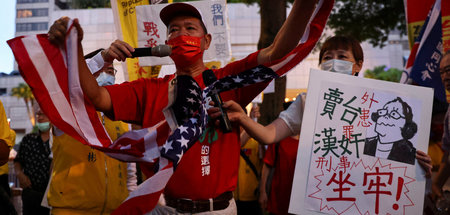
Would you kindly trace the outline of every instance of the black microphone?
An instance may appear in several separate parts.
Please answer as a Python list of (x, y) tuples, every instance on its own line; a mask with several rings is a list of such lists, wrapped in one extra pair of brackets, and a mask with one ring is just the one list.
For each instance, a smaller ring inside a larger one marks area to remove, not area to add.
[[(219, 94), (210, 92), (210, 94), (211, 98), (214, 103), (214, 106), (219, 108), (221, 113), (220, 123), (220, 127), (221, 127), (223, 133), (227, 133), (232, 131), (231, 123), (230, 122), (228, 118), (227, 113), (223, 110), (222, 105), (222, 100)], [(206, 86), (208, 86), (217, 80), (217, 79), (212, 70), (206, 70), (202, 73), (203, 79), (203, 81)]]
[(157, 57), (165, 57), (170, 55), (171, 53), (171, 46), (167, 45), (158, 45), (154, 47), (139, 48), (135, 48), (135, 51), (130, 54), (132, 54), (131, 58), (140, 57), (152, 56)]

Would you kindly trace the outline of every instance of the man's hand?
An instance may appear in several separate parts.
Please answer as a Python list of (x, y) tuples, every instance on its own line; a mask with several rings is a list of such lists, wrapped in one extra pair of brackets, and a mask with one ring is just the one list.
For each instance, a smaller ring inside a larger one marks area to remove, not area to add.
[(431, 157), (427, 154), (422, 151), (418, 150), (416, 152), (416, 158), (419, 164), (424, 170), (426, 174), (424, 175), (428, 178), (432, 177), (431, 176), (431, 170), (432, 168)]
[(266, 210), (267, 206), (268, 199), (267, 194), (266, 192), (262, 192), (260, 188), (261, 193), (260, 191), (259, 199), (258, 200), (261, 208), (264, 212)]
[(127, 43), (123, 41), (117, 40), (115, 40), (110, 46), (109, 48), (101, 52), (103, 58), (106, 64), (107, 63), (112, 64), (114, 59), (118, 60), (119, 61), (125, 61), (127, 57), (131, 57), (131, 53), (135, 51), (133, 47), (132, 47)]
[[(70, 19), (69, 17), (64, 16), (54, 22), (52, 26), (50, 28), (48, 34), (49, 41), (54, 44), (60, 47), (64, 47), (65, 40), (67, 31), (67, 26)], [(78, 34), (78, 40), (80, 43), (83, 38), (83, 31), (79, 23), (78, 19), (73, 19), (74, 26), (77, 30)]]
[(17, 178), (19, 179), (20, 187), (24, 189), (30, 187), (31, 187), (31, 182), (28, 176), (27, 176), (22, 172), (21, 172), (17, 174)]

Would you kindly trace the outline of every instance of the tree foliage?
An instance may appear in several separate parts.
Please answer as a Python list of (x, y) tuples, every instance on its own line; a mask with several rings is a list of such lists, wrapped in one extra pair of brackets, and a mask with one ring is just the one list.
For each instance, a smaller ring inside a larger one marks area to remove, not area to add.
[(369, 78), (375, 79), (388, 81), (395, 82), (399, 82), (400, 79), (402, 74), (402, 71), (398, 69), (394, 68), (389, 68), (384, 65), (380, 66), (375, 67), (373, 70), (371, 70), (369, 69), (365, 71), (364, 76), (364, 77)]
[(328, 26), (336, 31), (334, 33), (341, 35), (350, 35), (361, 41), (367, 41), (375, 46), (383, 47), (388, 38), (389, 33), (394, 30), (399, 30), (402, 35), (406, 35), (406, 22), (404, 10), (403, 0), (337, 0), (328, 21)]
[(25, 103), (28, 115), (29, 118), (32, 125), (34, 126), (35, 124), (35, 115), (34, 111), (32, 107), (34, 105), (35, 99), (30, 88), (27, 84), (23, 83), (21, 83), (16, 87), (12, 88), (11, 93), (11, 95), (20, 99), (23, 99)]

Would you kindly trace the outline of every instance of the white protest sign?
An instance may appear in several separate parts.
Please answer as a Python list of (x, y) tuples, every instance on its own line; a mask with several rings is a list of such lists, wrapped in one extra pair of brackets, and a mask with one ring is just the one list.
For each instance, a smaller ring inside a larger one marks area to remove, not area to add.
[(432, 88), (427, 88), (357, 77), (312, 69), (310, 75), (304, 116), (302, 125), (289, 212), (300, 214), (422, 214), (425, 186), (424, 173), (415, 158), (415, 150), (427, 151), (432, 108), (433, 92)]
[[(231, 56), (230, 31), (228, 20), (228, 14), (225, 0), (213, 0), (209, 1), (200, 1), (184, 2), (195, 6), (201, 13), (209, 34), (212, 34), (212, 39), (209, 49), (205, 51), (203, 59), (206, 61), (219, 60), (229, 61)], [(157, 4), (153, 5), (144, 5), (136, 7), (138, 42), (138, 47), (153, 47), (161, 44), (165, 44), (167, 33), (167, 29), (163, 22), (160, 20), (159, 13), (167, 4)], [(140, 66), (148, 66), (173, 64), (173, 61), (168, 57), (141, 57), (139, 60)]]

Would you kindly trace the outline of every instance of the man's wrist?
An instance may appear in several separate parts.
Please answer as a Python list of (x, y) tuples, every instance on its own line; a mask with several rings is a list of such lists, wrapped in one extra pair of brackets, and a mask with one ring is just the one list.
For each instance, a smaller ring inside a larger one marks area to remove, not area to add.
[(114, 62), (108, 60), (106, 55), (107, 49), (105, 49), (101, 51), (101, 55), (104, 62), (104, 66), (108, 66), (112, 64)]

